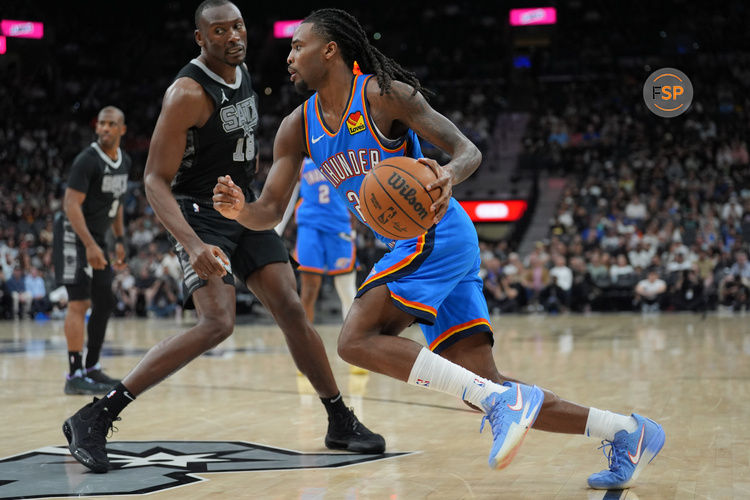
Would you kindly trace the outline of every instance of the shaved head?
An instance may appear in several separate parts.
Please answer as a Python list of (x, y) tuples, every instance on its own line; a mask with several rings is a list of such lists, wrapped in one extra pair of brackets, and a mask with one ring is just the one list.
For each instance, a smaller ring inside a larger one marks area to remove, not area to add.
[(114, 106), (105, 106), (99, 113), (97, 118), (102, 119), (102, 116), (111, 113), (117, 116), (116, 120), (121, 124), (125, 124), (125, 118), (124, 114), (122, 110)]
[(226, 0), (205, 0), (200, 3), (195, 12), (195, 16), (194, 20), (196, 29), (200, 29), (200, 21), (202, 17), (204, 11), (211, 8), (225, 5), (229, 4), (234, 5), (232, 1)]

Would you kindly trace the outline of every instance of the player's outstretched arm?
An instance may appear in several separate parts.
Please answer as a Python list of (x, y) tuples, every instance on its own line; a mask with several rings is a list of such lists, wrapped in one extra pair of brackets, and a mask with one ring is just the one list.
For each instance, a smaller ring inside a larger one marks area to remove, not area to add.
[(282, 121), (274, 142), (274, 160), (260, 196), (255, 202), (246, 203), (241, 189), (227, 176), (220, 177), (214, 189), (213, 201), (215, 209), (227, 218), (234, 219), (251, 230), (264, 230), (274, 228), (281, 220), (299, 176), (299, 171), (305, 152), (305, 144), (301, 124), (301, 110), (298, 108)]

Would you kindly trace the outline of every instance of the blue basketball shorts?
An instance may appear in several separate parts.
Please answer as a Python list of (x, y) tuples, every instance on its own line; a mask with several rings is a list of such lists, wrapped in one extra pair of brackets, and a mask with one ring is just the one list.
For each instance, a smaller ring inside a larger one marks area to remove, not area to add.
[(397, 241), (393, 249), (379, 260), (358, 290), (357, 298), (373, 287), (385, 284), (388, 288), (394, 305), (415, 317), (431, 350), (438, 353), (462, 339), (479, 332), (488, 332), (492, 343), (492, 332), (486, 300), (482, 292), (483, 284), (479, 274), (480, 257), (476, 231), (469, 217), (455, 199), (451, 199), (449, 209), (441, 221), (426, 233), (414, 239)]
[(304, 225), (298, 227), (295, 257), (299, 264), (298, 271), (319, 274), (335, 275), (349, 273), (354, 270), (356, 259), (356, 248), (351, 234), (343, 232), (334, 233)]

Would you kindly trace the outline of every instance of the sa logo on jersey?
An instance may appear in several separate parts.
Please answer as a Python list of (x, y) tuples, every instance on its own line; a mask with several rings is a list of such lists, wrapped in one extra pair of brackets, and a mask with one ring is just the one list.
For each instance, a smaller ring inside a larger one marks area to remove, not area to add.
[(365, 130), (365, 126), (364, 119), (361, 112), (358, 111), (349, 115), (346, 121), (347, 126), (350, 134), (353, 135), (362, 131)]

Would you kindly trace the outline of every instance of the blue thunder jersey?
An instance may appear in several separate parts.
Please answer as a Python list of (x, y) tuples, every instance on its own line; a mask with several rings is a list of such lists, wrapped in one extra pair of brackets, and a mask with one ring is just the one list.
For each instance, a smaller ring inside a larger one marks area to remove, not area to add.
[[(310, 157), (358, 219), (365, 223), (359, 208), (359, 195), (360, 187), (366, 173), (380, 161), (394, 156), (423, 157), (417, 136), (411, 129), (401, 138), (393, 140), (385, 138), (370, 119), (365, 89), (368, 81), (374, 75), (356, 75), (353, 79), (348, 105), (340, 123), (336, 132), (331, 131), (330, 124), (325, 124), (320, 113), (317, 93), (307, 100), (302, 107), (307, 147)], [(392, 248), (396, 242), (375, 232), (376, 236)]]
[(304, 226), (308, 225), (334, 234), (343, 232), (348, 235), (351, 231), (350, 217), (347, 203), (334, 192), (334, 188), (326, 179), (312, 160), (306, 157), (302, 166), (300, 180), (300, 201), (297, 206), (296, 213), (297, 226)]
[[(477, 237), (472, 221), (456, 200), (451, 198), (448, 209), (439, 223), (433, 226), (425, 233), (413, 239), (393, 241), (375, 234), (391, 248), (373, 267), (365, 281), (359, 288), (357, 298), (373, 287), (387, 285), (393, 305), (415, 317), (431, 350), (439, 353), (459, 341), (475, 334), (492, 334), (487, 306), (482, 289), (482, 281), (478, 274), (480, 259)], [(397, 156), (422, 157), (416, 134), (411, 130), (402, 138), (395, 140), (385, 139), (370, 119), (365, 90), (371, 75), (361, 75), (354, 78), (348, 106), (335, 133), (323, 122), (316, 93), (303, 106), (303, 120), (308, 151), (313, 161), (347, 203), (351, 211), (360, 219), (358, 194), (364, 176), (371, 167), (386, 158)]]

